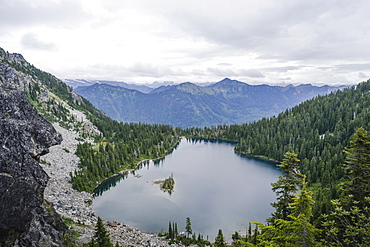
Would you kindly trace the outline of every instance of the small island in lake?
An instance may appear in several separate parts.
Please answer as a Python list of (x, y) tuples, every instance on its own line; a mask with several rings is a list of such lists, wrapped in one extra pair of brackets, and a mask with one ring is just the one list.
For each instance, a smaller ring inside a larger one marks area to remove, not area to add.
[(173, 174), (170, 174), (172, 175), (164, 180), (158, 180), (153, 183), (158, 184), (160, 184), (160, 189), (165, 192), (167, 192), (171, 195), (174, 190), (175, 180), (174, 182)]

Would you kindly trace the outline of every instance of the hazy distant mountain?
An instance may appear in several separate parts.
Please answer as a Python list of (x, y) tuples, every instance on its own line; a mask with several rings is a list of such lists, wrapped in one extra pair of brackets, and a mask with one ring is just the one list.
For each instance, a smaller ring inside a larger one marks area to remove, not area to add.
[(89, 86), (97, 83), (100, 84), (106, 84), (110, 85), (123, 87), (129, 89), (133, 89), (144, 93), (148, 93), (158, 86), (159, 83), (154, 83), (152, 84), (153, 86), (134, 84), (132, 84), (119, 81), (98, 80), (94, 80), (76, 79), (65, 79), (62, 81), (74, 88), (76, 88), (80, 86)]
[(96, 84), (88, 86), (81, 86), (75, 89), (75, 91), (90, 101), (99, 109), (105, 111), (107, 115), (117, 120), (127, 122), (138, 122), (158, 124), (170, 124), (177, 127), (206, 126), (225, 124), (239, 124), (254, 121), (265, 117), (269, 117), (279, 113), (303, 101), (319, 95), (324, 95), (339, 88), (337, 87), (325, 86), (319, 87), (307, 84), (297, 86), (289, 85), (284, 87), (264, 85), (251, 85), (227, 78), (219, 82), (204, 87), (188, 82), (177, 85), (164, 86), (154, 89), (148, 93), (144, 93), (137, 90), (130, 89), (120, 86), (115, 86), (104, 84)]

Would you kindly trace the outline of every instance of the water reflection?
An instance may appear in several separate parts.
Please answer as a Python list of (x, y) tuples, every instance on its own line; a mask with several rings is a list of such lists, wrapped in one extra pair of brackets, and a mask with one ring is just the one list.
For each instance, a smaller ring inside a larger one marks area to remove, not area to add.
[[(137, 170), (122, 177), (110, 180), (100, 186), (93, 203), (93, 209), (97, 215), (107, 220), (116, 220), (148, 232), (159, 232), (167, 229), (169, 221), (180, 223), (187, 217), (191, 217), (193, 230), (213, 240), (219, 229), (223, 229), (224, 235), (229, 236), (236, 231), (246, 232), (248, 222), (259, 221), (263, 223), (273, 210), (270, 203), (275, 201), (275, 195), (271, 190), (271, 183), (276, 181), (281, 172), (273, 163), (253, 158), (234, 152), (235, 143), (213, 140), (189, 139), (183, 139), (175, 152), (170, 153), (163, 159), (142, 163)], [(155, 181), (167, 178), (172, 172), (176, 180), (175, 193), (170, 194), (161, 192), (158, 184), (154, 184)]]

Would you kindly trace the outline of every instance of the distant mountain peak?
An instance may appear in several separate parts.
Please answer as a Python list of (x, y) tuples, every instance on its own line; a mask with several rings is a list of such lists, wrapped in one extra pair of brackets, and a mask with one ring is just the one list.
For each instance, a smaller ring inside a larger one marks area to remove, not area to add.
[(228, 78), (224, 78), (224, 79), (214, 84), (209, 86), (210, 87), (219, 87), (230, 86), (245, 85), (249, 85), (247, 84), (246, 83), (235, 80), (230, 79)]

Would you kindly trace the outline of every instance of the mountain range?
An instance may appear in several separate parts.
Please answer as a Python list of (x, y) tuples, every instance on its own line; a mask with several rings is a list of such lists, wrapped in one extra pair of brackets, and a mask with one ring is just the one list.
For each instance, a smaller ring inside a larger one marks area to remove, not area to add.
[(279, 113), (317, 95), (324, 95), (344, 87), (323, 86), (319, 87), (308, 84), (304, 84), (297, 86), (290, 85), (286, 86), (252, 85), (226, 78), (218, 82), (207, 86), (202, 86), (187, 82), (176, 85), (161, 86), (150, 91), (144, 91), (122, 83), (114, 85), (103, 83), (97, 83), (87, 86), (81, 86), (74, 88), (76, 92), (90, 101), (94, 106), (103, 111), (110, 117), (116, 120), (126, 122), (139, 122), (153, 124), (167, 124), (182, 128), (191, 127), (202, 127), (227, 124), (240, 124), (255, 121), (265, 117), (270, 117)]
[[(177, 110), (180, 117), (190, 102), (194, 108), (199, 107), (215, 110), (215, 106), (201, 105), (212, 102), (223, 111), (228, 102), (246, 107), (260, 102), (256, 109), (269, 110), (268, 105), (301, 100), (305, 97), (315, 97), (272, 117), (242, 125), (220, 125), (214, 128), (196, 128), (182, 129), (169, 126), (122, 123), (112, 120), (56, 77), (41, 70), (26, 61), (21, 54), (9, 53), (0, 48), (0, 212), (0, 246), (86, 246), (91, 244), (97, 218), (92, 210), (93, 195), (72, 189), (92, 184), (92, 189), (101, 181), (124, 169), (135, 167), (138, 161), (164, 156), (176, 143), (181, 136), (236, 141), (235, 151), (249, 155), (281, 161), (288, 152), (293, 158), (295, 153), (300, 161), (299, 169), (305, 176), (312, 192), (307, 193), (309, 200), (313, 199), (305, 214), (287, 221), (287, 227), (271, 233), (282, 239), (295, 239), (302, 236), (297, 230), (302, 222), (313, 222), (314, 226), (322, 229), (321, 236), (316, 236), (312, 245), (345, 246), (369, 246), (369, 235), (365, 228), (369, 225), (369, 202), (366, 196), (369, 192), (368, 164), (356, 157), (368, 157), (369, 134), (365, 131), (370, 129), (370, 80), (323, 96), (317, 96), (343, 87), (317, 87), (310, 85), (275, 87), (265, 85), (253, 86), (229, 79), (207, 86), (199, 86), (189, 83), (159, 87), (145, 93), (117, 86), (98, 84), (89, 86), (99, 92), (106, 89), (106, 101), (110, 102), (124, 94), (127, 100), (135, 103), (138, 96), (149, 96), (159, 101), (165, 99), (183, 103)], [(171, 242), (151, 234), (146, 234), (125, 224), (106, 223), (111, 239), (120, 246), (145, 246), (152, 241), (162, 246), (171, 246)], [(251, 241), (270, 241), (268, 234), (262, 234), (256, 238), (252, 235), (241, 240), (252, 247)], [(166, 110), (173, 106), (152, 100), (153, 108), (158, 105)], [(364, 197), (363, 201), (354, 201), (353, 192)], [(325, 220), (323, 225), (323, 215), (328, 215), (330, 221)], [(354, 174), (358, 180), (364, 183), (355, 183)], [(218, 97), (223, 101), (210, 101)], [(332, 229), (338, 237), (333, 239)], [(268, 228), (275, 231), (272, 224)]]

